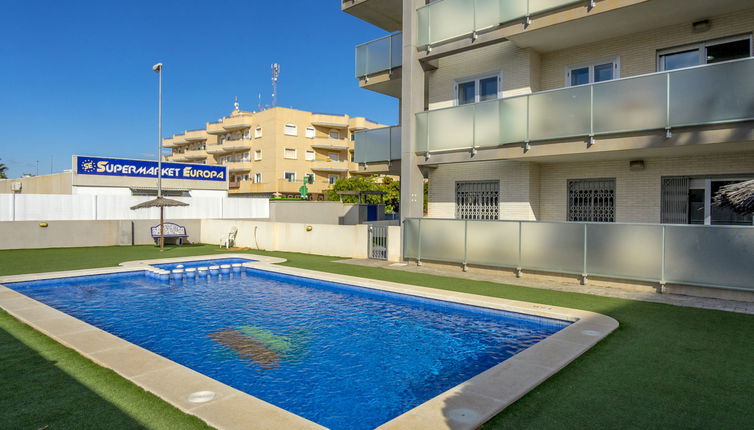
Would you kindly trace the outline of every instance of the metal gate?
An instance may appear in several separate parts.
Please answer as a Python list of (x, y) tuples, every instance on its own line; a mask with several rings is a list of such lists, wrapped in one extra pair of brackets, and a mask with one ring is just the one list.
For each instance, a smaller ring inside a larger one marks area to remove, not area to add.
[(387, 260), (387, 237), (388, 225), (381, 225), (369, 224), (368, 235), (368, 246), (369, 244), (368, 254), (370, 259), (374, 259)]

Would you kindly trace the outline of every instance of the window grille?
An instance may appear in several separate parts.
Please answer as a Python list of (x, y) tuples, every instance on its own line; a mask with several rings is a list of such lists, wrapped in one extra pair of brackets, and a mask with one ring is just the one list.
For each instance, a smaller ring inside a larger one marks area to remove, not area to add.
[(461, 219), (466, 219), (489, 220), (499, 219), (499, 181), (477, 181), (469, 182), (465, 181), (456, 183), (456, 218)]
[(615, 178), (611, 179), (589, 179), (569, 180), (568, 185), (568, 221), (597, 222), (615, 222)]
[(684, 224), (688, 222), (689, 190), (689, 178), (683, 177), (669, 177), (662, 178), (661, 223), (680, 224)]

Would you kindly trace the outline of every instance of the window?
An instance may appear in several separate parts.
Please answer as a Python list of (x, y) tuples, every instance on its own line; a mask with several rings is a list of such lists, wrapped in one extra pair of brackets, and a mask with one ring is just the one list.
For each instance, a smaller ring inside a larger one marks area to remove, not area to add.
[(260, 150), (255, 150), (254, 155), (254, 160), (257, 161), (262, 160), (262, 151)]
[(262, 181), (262, 174), (260, 173), (255, 173), (254, 176), (254, 183), (261, 183)]
[(342, 176), (334, 174), (329, 174), (328, 177), (328, 182), (330, 185), (335, 184), (335, 182)]
[(751, 35), (745, 35), (702, 42), (675, 48), (666, 49), (658, 52), (658, 70), (664, 71), (677, 69), (705, 64), (710, 64), (744, 58), (748, 57), (752, 55), (752, 44)]
[(500, 72), (467, 78), (457, 81), (455, 85), (456, 104), (461, 105), (496, 99), (500, 97), (502, 76)]
[(305, 153), (305, 160), (307, 161), (311, 161), (315, 160), (315, 151), (309, 150), (308, 149)]
[(615, 222), (615, 186), (616, 182), (614, 178), (608, 178), (606, 179), (581, 179), (568, 181), (568, 221), (597, 222)]
[(250, 129), (246, 129), (243, 133), (243, 137), (241, 137), (245, 140), (247, 140), (251, 139), (251, 131)]
[(332, 139), (340, 139), (340, 131), (338, 130), (333, 129), (329, 131), (329, 137)]
[(615, 79), (619, 77), (619, 59), (617, 57), (610, 59), (605, 59), (566, 67), (566, 82), (567, 86), (575, 86)]
[(254, 133), (254, 137), (257, 138), (261, 138), (262, 136), (262, 128), (261, 126), (257, 126), (255, 129)]
[(680, 177), (667, 177), (662, 179), (661, 223), (712, 225), (753, 225), (752, 214), (742, 215), (727, 207), (721, 207), (714, 204), (714, 197), (723, 186), (752, 179), (744, 177), (736, 178), (702, 178)]
[(296, 149), (286, 148), (284, 150), (284, 158), (287, 159), (296, 159), (297, 157)]
[(332, 162), (336, 162), (340, 161), (340, 158), (339, 153), (335, 152), (330, 152), (328, 153), (328, 157)]
[(456, 204), (456, 218), (461, 219), (492, 220), (499, 218), (499, 181), (463, 181), (461, 182), (456, 182), (455, 198)]
[(308, 126), (305, 130), (305, 137), (308, 138), (314, 138), (316, 133), (315, 130), (316, 129), (312, 126)]
[(295, 172), (284, 172), (284, 179), (288, 180), (290, 182), (295, 182), (296, 180), (296, 176)]
[(297, 136), (297, 128), (296, 124), (288, 123), (284, 125), (284, 131), (283, 131), (285, 135), (293, 136)]
[(242, 154), (242, 161), (246, 162), (249, 161), (250, 161), (250, 152), (245, 152), (243, 153)]

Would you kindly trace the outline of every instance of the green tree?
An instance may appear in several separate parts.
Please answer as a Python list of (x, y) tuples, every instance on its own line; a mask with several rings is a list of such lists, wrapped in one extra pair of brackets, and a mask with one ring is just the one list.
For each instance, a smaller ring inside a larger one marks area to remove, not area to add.
[(6, 173), (7, 169), (7, 167), (4, 163), (0, 162), (0, 179), (7, 179)]
[(382, 198), (378, 195), (370, 195), (362, 196), (362, 203), (373, 204), (378, 204), (384, 199), (387, 213), (397, 212), (399, 207), (400, 193), (400, 183), (387, 176), (380, 178), (379, 174), (368, 177), (358, 176), (338, 179), (328, 191), (328, 199), (335, 201), (342, 199), (344, 203), (358, 203), (358, 196), (347, 195), (339, 196), (337, 191), (381, 191), (386, 193)]

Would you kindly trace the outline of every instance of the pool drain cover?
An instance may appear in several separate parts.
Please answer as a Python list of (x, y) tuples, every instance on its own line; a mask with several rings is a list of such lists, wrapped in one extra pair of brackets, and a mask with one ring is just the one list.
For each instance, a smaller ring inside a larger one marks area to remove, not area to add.
[(188, 396), (188, 401), (192, 403), (204, 403), (213, 400), (215, 397), (215, 393), (211, 391), (199, 391), (193, 393)]
[(476, 411), (470, 409), (464, 408), (456, 408), (458, 409), (453, 409), (448, 412), (448, 417), (454, 421), (462, 423), (474, 423), (478, 422), (480, 414)]

